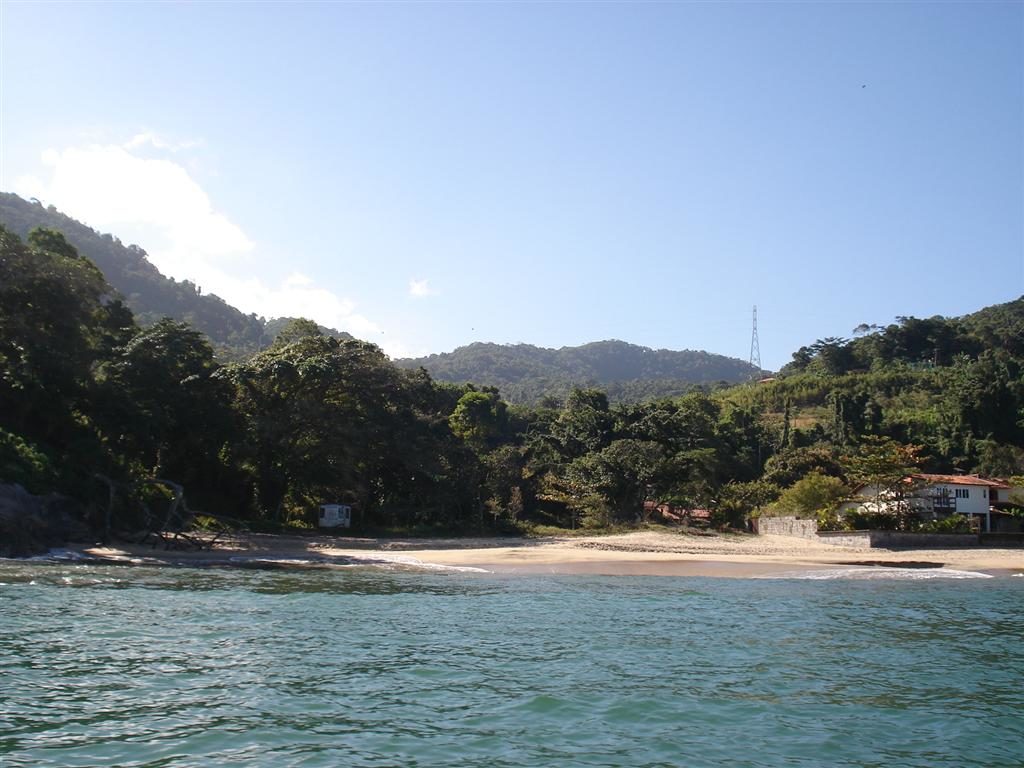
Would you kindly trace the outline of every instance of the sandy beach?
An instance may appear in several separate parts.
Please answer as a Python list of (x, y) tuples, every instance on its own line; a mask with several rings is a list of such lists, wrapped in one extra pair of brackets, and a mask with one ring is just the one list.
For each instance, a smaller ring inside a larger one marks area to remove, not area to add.
[(677, 575), (745, 577), (841, 567), (941, 568), (999, 574), (1024, 573), (1024, 549), (966, 548), (897, 550), (835, 546), (804, 538), (737, 534), (696, 534), (644, 531), (618, 535), (530, 538), (377, 539), (316, 535), (297, 536), (245, 534), (207, 549), (166, 549), (149, 545), (81, 546), (73, 550), (82, 557), (121, 562), (172, 564), (316, 566), (388, 564), (412, 568), (450, 567), (508, 574), (553, 573), (564, 574), (583, 573), (609, 575)]

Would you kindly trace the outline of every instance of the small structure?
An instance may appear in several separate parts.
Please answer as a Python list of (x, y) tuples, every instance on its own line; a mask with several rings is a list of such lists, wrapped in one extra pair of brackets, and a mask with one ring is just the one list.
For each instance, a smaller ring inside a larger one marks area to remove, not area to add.
[(343, 504), (324, 504), (319, 507), (318, 525), (322, 528), (349, 528), (351, 525), (351, 506)]

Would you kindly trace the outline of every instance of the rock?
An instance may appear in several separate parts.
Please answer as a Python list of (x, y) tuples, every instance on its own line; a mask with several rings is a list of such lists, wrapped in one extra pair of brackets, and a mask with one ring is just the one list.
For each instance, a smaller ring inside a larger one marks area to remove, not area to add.
[(82, 509), (74, 499), (56, 494), (36, 497), (17, 484), (0, 484), (0, 557), (25, 557), (44, 553), (56, 546), (88, 536), (90, 530), (82, 521)]

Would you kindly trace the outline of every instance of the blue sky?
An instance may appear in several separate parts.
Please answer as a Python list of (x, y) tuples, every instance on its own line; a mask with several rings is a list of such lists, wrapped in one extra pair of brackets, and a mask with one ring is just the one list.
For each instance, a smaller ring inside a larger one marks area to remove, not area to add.
[(962, 314), (1024, 294), (1024, 3), (350, 3), (27, 3), (4, 1), (0, 34), (0, 189), (33, 196), (147, 251), (162, 270), (261, 315), (305, 314), (373, 341), (395, 356), (447, 351), (475, 340), (563, 347), (612, 337), (657, 348), (702, 349), (747, 358), (752, 306), (758, 304), (762, 363), (776, 369), (801, 345), (904, 315)]

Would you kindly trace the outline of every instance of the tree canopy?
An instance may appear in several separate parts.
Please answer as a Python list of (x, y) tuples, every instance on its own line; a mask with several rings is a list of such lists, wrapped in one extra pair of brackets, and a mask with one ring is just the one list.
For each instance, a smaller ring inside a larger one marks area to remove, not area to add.
[[(891, 326), (858, 328), (853, 340), (827, 338), (796, 352), (793, 363), (774, 380), (631, 402), (616, 402), (600, 386), (577, 386), (531, 405), (510, 403), (494, 385), (436, 381), (426, 369), (396, 366), (374, 345), (341, 336), (301, 318), (286, 321), (245, 358), (226, 362), (199, 328), (168, 316), (140, 323), (101, 272), (58, 231), (34, 229), (25, 241), (0, 227), (0, 481), (19, 482), (37, 492), (62, 491), (97, 509), (106, 504), (107, 489), (97, 478), (133, 489), (114, 520), (128, 526), (146, 500), (140, 489), (161, 480), (184, 486), (191, 504), (261, 525), (312, 525), (318, 503), (350, 503), (362, 530), (431, 528), (466, 533), (536, 524), (569, 526), (630, 524), (647, 518), (655, 503), (700, 513), (717, 525), (739, 526), (758, 510), (827, 511), (854, 485), (870, 486), (880, 496), (898, 494), (914, 471), (981, 471), (1004, 476), (1024, 474), (1024, 364), (1017, 341), (1024, 299), (956, 320), (901, 318)], [(588, 363), (604, 377), (620, 374), (611, 361), (597, 356)], [(647, 371), (667, 371), (649, 349)]]

